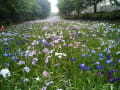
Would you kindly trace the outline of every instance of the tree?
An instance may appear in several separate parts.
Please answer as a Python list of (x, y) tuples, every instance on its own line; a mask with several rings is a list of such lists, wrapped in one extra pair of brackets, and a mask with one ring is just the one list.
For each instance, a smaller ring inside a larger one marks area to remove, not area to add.
[(20, 21), (29, 20), (37, 18), (45, 18), (49, 16), (50, 12), (50, 2), (47, 1), (49, 0), (0, 0), (0, 20), (3, 21), (7, 22), (8, 20), (13, 22)]
[(74, 8), (77, 12), (78, 16), (80, 14), (80, 10), (81, 11), (86, 8), (87, 8), (88, 2), (87, 2), (84, 0), (72, 0), (74, 7)]
[(58, 6), (60, 14), (63, 15), (67, 16), (71, 14), (72, 10), (73, 12), (74, 10), (73, 4), (71, 0), (58, 0)]
[(94, 10), (94, 13), (97, 13), (97, 5), (104, 0), (86, 0), (86, 1), (88, 4), (88, 6), (93, 6)]
[(120, 0), (109, 0), (112, 5), (120, 6)]

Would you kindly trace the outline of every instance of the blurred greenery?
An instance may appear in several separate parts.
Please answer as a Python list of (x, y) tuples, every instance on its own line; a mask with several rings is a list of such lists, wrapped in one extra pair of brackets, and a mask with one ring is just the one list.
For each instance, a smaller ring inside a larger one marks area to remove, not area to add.
[(58, 5), (57, 5), (59, 9), (59, 14), (62, 16), (67, 16), (78, 15), (82, 13), (82, 11), (83, 11), (88, 8), (91, 7), (93, 7), (93, 12), (90, 13), (97, 13), (98, 11), (97, 10), (98, 4), (102, 2), (103, 1), (105, 1), (104, 4), (107, 3), (105, 4), (110, 3), (110, 5), (119, 6), (120, 6), (120, 2), (117, 0), (106, 0), (108, 1), (104, 0), (58, 0)]
[(38, 18), (45, 18), (49, 16), (50, 12), (50, 2), (47, 0), (0, 0), (0, 24), (7, 24), (23, 21), (30, 20)]
[(78, 15), (68, 16), (64, 16), (65, 19), (71, 19), (80, 20), (78, 19), (87, 20), (103, 20), (101, 21), (106, 20), (120, 20), (120, 11), (118, 10), (111, 12), (100, 12), (95, 14), (93, 13), (86, 13)]

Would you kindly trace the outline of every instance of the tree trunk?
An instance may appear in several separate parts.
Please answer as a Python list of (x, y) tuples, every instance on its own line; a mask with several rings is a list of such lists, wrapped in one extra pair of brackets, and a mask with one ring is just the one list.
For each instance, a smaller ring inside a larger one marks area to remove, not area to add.
[(94, 13), (97, 13), (97, 5), (94, 5)]
[(77, 9), (77, 15), (81, 14), (80, 13), (79, 9), (78, 11)]
[(97, 4), (96, 0), (94, 0), (94, 13), (97, 13)]

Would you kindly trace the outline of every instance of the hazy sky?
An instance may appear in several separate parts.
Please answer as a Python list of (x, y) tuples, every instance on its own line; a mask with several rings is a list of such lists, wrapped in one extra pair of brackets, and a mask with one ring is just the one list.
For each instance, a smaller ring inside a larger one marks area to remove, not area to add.
[(49, 0), (51, 3), (51, 8), (52, 10), (50, 11), (54, 12), (58, 12), (57, 4), (57, 0)]

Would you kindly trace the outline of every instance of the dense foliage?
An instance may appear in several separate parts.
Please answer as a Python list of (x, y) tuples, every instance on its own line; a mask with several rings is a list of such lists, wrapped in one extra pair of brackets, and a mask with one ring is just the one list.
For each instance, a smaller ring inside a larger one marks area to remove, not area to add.
[[(102, 2), (102, 1), (106, 1), (104, 0), (58, 0), (58, 7), (61, 15), (64, 16), (68, 16), (72, 14), (73, 12), (77, 12), (77, 15), (79, 15), (81, 11), (82, 11), (87, 8), (91, 6), (93, 6), (94, 10), (94, 13), (97, 13), (97, 8), (98, 4)], [(111, 5), (120, 5), (120, 2), (119, 4), (118, 0), (109, 0), (107, 1), (111, 3)]]
[(118, 11), (108, 12), (104, 12), (94, 13), (96, 14), (92, 13), (87, 13), (78, 15), (68, 16), (64, 16), (65, 19), (72, 19), (79, 20), (77, 19), (88, 20), (103, 20), (101, 21), (106, 20), (120, 20), (120, 11), (116, 10)]
[[(12, 21), (13, 22), (27, 20), (29, 20), (37, 18), (47, 18), (45, 17), (49, 16), (50, 10), (50, 2), (49, 4), (48, 0), (0, 0), (0, 20), (1, 20), (0, 22), (3, 23), (8, 23)], [(2, 21), (4, 22), (1, 22)]]

